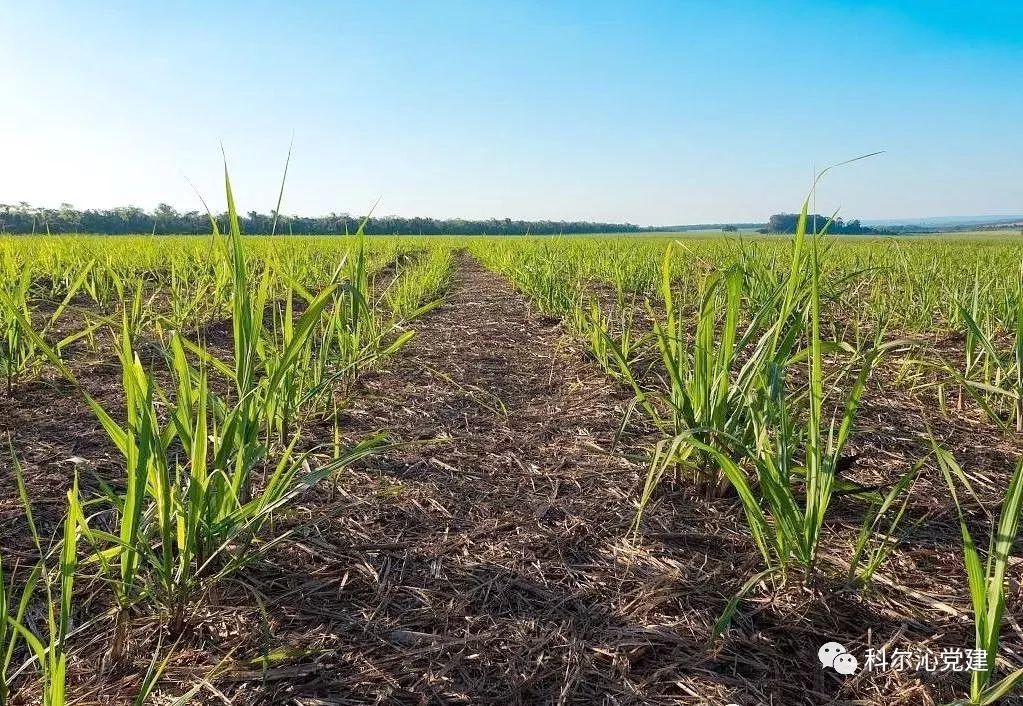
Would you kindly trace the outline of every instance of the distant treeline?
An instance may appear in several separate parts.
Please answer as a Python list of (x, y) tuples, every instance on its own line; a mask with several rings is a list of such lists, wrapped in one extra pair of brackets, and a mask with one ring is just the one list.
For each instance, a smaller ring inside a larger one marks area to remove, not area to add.
[[(536, 221), (505, 219), (439, 219), (424, 217), (374, 216), (366, 222), (366, 233), (379, 235), (459, 235), (474, 234), (497, 235), (550, 235), (567, 234), (676, 232), (720, 230), (726, 232), (755, 230), (767, 234), (790, 234), (795, 232), (798, 214), (781, 213), (771, 216), (767, 223), (726, 223), (664, 226), (638, 226), (633, 224), (584, 221)], [(15, 205), (0, 203), (0, 233), (23, 234), (39, 233), (156, 234), (209, 234), (211, 230), (209, 215), (199, 211), (180, 212), (165, 203), (150, 211), (135, 206), (80, 210), (63, 203), (60, 208), (37, 208), (23, 202)], [(333, 213), (318, 217), (279, 215), (276, 225), (276, 233), (301, 235), (355, 233), (363, 219), (347, 213)], [(949, 225), (931, 226), (910, 225), (877, 227), (864, 226), (857, 219), (846, 221), (839, 218), (828, 228), (831, 234), (874, 234), (885, 235), (1021, 227), (1019, 223), (958, 226)], [(266, 214), (251, 211), (239, 217), (242, 231), (254, 235), (270, 234), (274, 227), (274, 213)], [(810, 215), (821, 229), (828, 219), (825, 215)], [(227, 229), (227, 214), (218, 214), (217, 219), (221, 230)]]
[[(67, 204), (56, 209), (36, 208), (22, 203), (17, 205), (0, 204), (0, 232), (20, 234), (38, 233), (165, 234), (207, 234), (211, 232), (210, 216), (200, 211), (180, 212), (165, 203), (150, 211), (132, 206), (107, 209), (78, 210)], [(393, 216), (374, 217), (366, 222), (365, 233), (370, 234), (426, 235), (471, 234), (508, 235), (535, 234), (539, 235), (640, 232), (645, 229), (632, 224), (605, 223), (584, 221), (534, 221), (503, 219), (474, 220), (460, 219), (409, 218)], [(280, 234), (335, 234), (354, 233), (362, 222), (363, 218), (345, 213), (332, 213), (325, 216), (314, 217), (279, 215), (275, 231)], [(274, 215), (252, 211), (239, 217), (243, 233), (255, 235), (272, 233), (274, 226)], [(221, 229), (227, 228), (227, 213), (216, 216)]]
[[(828, 228), (827, 232), (833, 234), (880, 234), (894, 232), (887, 229), (882, 229), (863, 226), (859, 220), (844, 221), (840, 218), (836, 218)], [(766, 227), (761, 231), (766, 233), (781, 234), (796, 233), (799, 214), (774, 214), (769, 219)], [(808, 232), (812, 232), (815, 223), (818, 230), (822, 230), (827, 223), (829, 217), (818, 214), (809, 214), (807, 228)]]

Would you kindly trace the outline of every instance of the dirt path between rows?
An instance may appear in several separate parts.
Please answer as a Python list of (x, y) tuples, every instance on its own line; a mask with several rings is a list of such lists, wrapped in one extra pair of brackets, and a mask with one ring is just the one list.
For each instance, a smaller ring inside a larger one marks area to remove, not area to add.
[[(613, 449), (629, 395), (583, 358), (558, 320), (537, 315), (507, 281), (464, 254), (459, 258), (447, 304), (419, 324), (416, 339), (383, 369), (365, 377), (344, 423), (353, 438), (381, 429), (391, 430), (401, 446), (347, 474), (328, 510), (318, 501), (304, 508), (309, 519), (321, 519), (286, 558), (287, 586), (262, 587), (269, 596), (292, 592), (269, 633), (296, 647), (330, 649), (299, 678), (285, 668), (280, 679), (255, 689), (253, 704), (297, 698), (296, 703), (676, 703), (688, 697), (723, 698), (739, 680), (692, 672), (704, 647), (693, 635), (705, 634), (723, 602), (712, 601), (699, 616), (687, 611), (683, 575), (708, 577), (707, 558), (701, 552), (677, 560), (646, 555), (637, 563), (623, 541), (633, 517), (633, 499), (645, 467), (622, 456), (637, 439), (627, 436)], [(689, 560), (704, 564), (701, 571), (686, 571)]]

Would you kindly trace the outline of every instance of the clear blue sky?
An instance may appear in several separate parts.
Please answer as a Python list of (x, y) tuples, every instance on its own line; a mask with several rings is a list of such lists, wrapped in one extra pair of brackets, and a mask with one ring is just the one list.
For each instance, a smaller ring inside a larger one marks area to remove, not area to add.
[(186, 211), (200, 207), (186, 177), (217, 207), (222, 207), (219, 142), (225, 145), (241, 209), (272, 209), (289, 140), (294, 131), (294, 155), (282, 210), (291, 213), (363, 212), (380, 196), (379, 214), (584, 219), (658, 224), (765, 219), (771, 212), (796, 209), (808, 185), (810, 168), (882, 148), (887, 154), (845, 168), (826, 180), (817, 206), (861, 218), (1020, 213), (1023, 207), (1023, 3), (1015, 2), (388, 2), (60, 2), (0, 0), (0, 202), (103, 207), (130, 203), (149, 208), (164, 200)]

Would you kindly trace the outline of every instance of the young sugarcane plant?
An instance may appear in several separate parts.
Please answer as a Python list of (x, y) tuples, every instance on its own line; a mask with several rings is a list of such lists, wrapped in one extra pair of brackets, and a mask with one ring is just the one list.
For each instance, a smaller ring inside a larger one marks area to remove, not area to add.
[[(943, 367), (977, 403), (984, 411), (988, 418), (1005, 428), (1013, 426), (1017, 432), (1023, 432), (1023, 263), (1021, 263), (1016, 283), (1015, 321), (1011, 354), (1000, 353), (991, 332), (984, 330), (976, 318), (976, 306), (972, 312), (960, 304), (959, 309), (960, 317), (966, 326), (967, 346), (967, 367), (961, 374), (953, 365), (946, 363)], [(992, 403), (992, 398), (1008, 401), (1010, 409), (1007, 415)]]
[[(0, 706), (7, 706), (13, 691), (13, 677), (11, 667), (21, 634), (21, 630), (26, 628), (26, 617), (29, 604), (41, 574), (42, 566), (37, 563), (30, 571), (21, 592), (20, 600), (15, 604), (11, 602), (15, 595), (14, 584), (14, 576), (10, 575), (10, 584), (6, 583), (2, 557), (0, 557)], [(19, 467), (14, 459), (16, 472), (20, 473)]]
[[(801, 566), (807, 580), (813, 575), (824, 521), (835, 491), (838, 465), (847, 444), (866, 383), (877, 362), (886, 351), (907, 343), (899, 340), (866, 351), (858, 361), (859, 370), (839, 407), (842, 416), (827, 426), (824, 422), (824, 352), (842, 349), (820, 339), (820, 269), (816, 235), (811, 239), (808, 254), (803, 251), (808, 200), (800, 216), (793, 257), (796, 268), (808, 268), (809, 286), (807, 347), (791, 357), (773, 356), (764, 369), (763, 392), (754, 410), (755, 442), (751, 448), (737, 443), (732, 450), (742, 450), (742, 457), (754, 466), (760, 498), (741, 466), (729, 453), (705, 444), (699, 444), (714, 459), (736, 489), (755, 542), (770, 570), (778, 570), (784, 577), (792, 560)], [(809, 381), (806, 393), (788, 391), (786, 384), (788, 367), (805, 359)], [(796, 321), (787, 332), (777, 327), (779, 340), (794, 339), (806, 326)], [(796, 415), (797, 403), (806, 399), (805, 416)]]
[(603, 370), (613, 377), (631, 386), (637, 393), (636, 405), (643, 404), (651, 416), (655, 416), (655, 411), (647, 406), (648, 401), (638, 383), (643, 374), (634, 372), (641, 366), (640, 356), (647, 337), (637, 335), (635, 323), (635, 308), (621, 296), (617, 297), (614, 312), (604, 312), (597, 297), (586, 297), (581, 293), (568, 317), (573, 329), (588, 339), (590, 353)]
[(418, 318), (443, 303), (443, 294), (449, 287), (454, 260), (452, 248), (442, 247), (434, 247), (403, 271), (398, 273), (394, 282), (388, 289), (385, 295), (387, 306), (391, 314), (391, 326), (394, 327)]
[(869, 585), (877, 571), (900, 543), (901, 537), (898, 530), (905, 516), (912, 493), (913, 487), (927, 458), (927, 456), (916, 463), (894, 483), (884, 496), (872, 502), (864, 518), (854, 544), (853, 556), (850, 560), (847, 580), (852, 584), (857, 584), (864, 587)]
[(984, 667), (972, 672), (969, 698), (954, 703), (981, 706), (1001, 703), (1023, 680), (1023, 668), (1017, 669), (996, 682), (994, 680), (1005, 607), (1005, 582), (1013, 545), (1017, 537), (1023, 504), (1023, 458), (1018, 462), (1004, 495), (1000, 516), (989, 540), (986, 561), (982, 561), (980, 553), (967, 524), (958, 490), (964, 488), (972, 495), (973, 491), (967, 476), (951, 454), (932, 441), (933, 450), (956, 507), (963, 543), (964, 557), (975, 627), (975, 647), (985, 658)]
[[(67, 678), (67, 641), (72, 629), (72, 601), (77, 564), (78, 528), (77, 518), (81, 516), (77, 478), (71, 490), (67, 492), (68, 510), (63, 523), (63, 538), (55, 548), (44, 548), (36, 526), (20, 463), (11, 449), (15, 478), (30, 534), (40, 558), (23, 591), (23, 596), (15, 616), (5, 615), (9, 631), (0, 676), (0, 705), (10, 695), (5, 681), (18, 638), (22, 639), (27, 647), (30, 657), (25, 666), (32, 665), (37, 673), (42, 706), (64, 706), (67, 702), (66, 686)], [(41, 582), (43, 594), (45, 629), (37, 634), (29, 626), (26, 616), (26, 609), (31, 598)], [(7, 612), (6, 601), (0, 613)], [(3, 646), (4, 636), (0, 634), (0, 646)], [(58, 558), (56, 566), (52, 564), (54, 556)]]
[[(32, 282), (31, 270), (25, 266), (18, 276), (0, 286), (0, 371), (5, 379), (8, 396), (13, 396), (16, 381), (44, 362), (46, 358), (27, 329), (32, 327), (31, 320), (30, 298)], [(71, 283), (63, 299), (45, 321), (40, 330), (41, 335), (45, 338), (62, 316), (92, 270), (94, 263), (90, 263), (82, 269)], [(102, 322), (95, 322), (60, 339), (51, 347), (59, 355), (68, 346), (92, 334)]]
[[(367, 258), (364, 220), (360, 225), (354, 237), (355, 251), (349, 254), (338, 268), (342, 284), (335, 294), (323, 341), (323, 355), (327, 357), (331, 368), (335, 371), (343, 371), (341, 377), (349, 383), (380, 354), (385, 331), (381, 324), (371, 298), (372, 285)], [(406, 343), (410, 337), (406, 337), (397, 345), (396, 350)]]
[[(978, 337), (977, 332), (981, 329), (976, 323), (982, 319), (982, 311), (980, 305), (981, 286), (979, 262), (974, 275), (974, 283), (969, 311), (960, 304), (959, 315), (965, 328), (964, 343), (965, 364), (962, 372), (965, 380), (975, 379), (976, 375), (980, 374), (987, 375), (988, 371), (981, 372), (980, 368), (990, 369), (991, 360), (986, 356), (987, 346), (982, 345), (982, 340), (986, 340), (986, 336), (982, 335)], [(960, 384), (957, 402), (957, 408), (961, 411), (963, 407), (963, 386)], [(968, 314), (971, 324), (965, 321), (964, 312)]]
[(242, 237), (230, 179), (225, 164), (225, 189), (227, 198), (229, 231), (226, 238), (222, 237), (216, 218), (209, 213), (215, 241), (221, 244), (231, 266), (232, 280), (231, 300), (234, 358), (230, 364), (220, 360), (199, 344), (182, 338), (181, 344), (204, 362), (225, 375), (234, 383), (237, 416), (232, 430), (237, 436), (235, 445), (248, 459), (238, 463), (237, 473), (232, 474), (233, 490), (244, 504), (252, 497), (252, 480), (247, 471), (252, 465), (254, 450), (262, 448), (261, 436), (269, 437), (275, 429), (285, 438), (290, 430), (294, 396), (293, 381), (316, 326), (340, 287), (336, 282), (329, 284), (310, 300), (305, 310), (296, 322), (288, 321), (283, 346), (275, 346), (266, 332), (263, 319), (269, 297), (271, 270), (265, 267), (253, 293), (250, 281), (250, 269)]
[[(757, 372), (757, 364), (764, 349), (753, 350), (767, 307), (753, 318), (743, 335), (738, 333), (742, 296), (742, 273), (736, 269), (710, 275), (704, 284), (694, 335), (687, 346), (687, 322), (681, 310), (676, 310), (671, 285), (670, 269), (671, 247), (669, 243), (662, 269), (661, 291), (665, 308), (663, 322), (647, 304), (653, 322), (654, 337), (667, 375), (662, 396), (669, 406), (668, 427), (676, 438), (691, 431), (694, 439), (719, 449), (725, 438), (747, 439), (752, 429), (752, 420), (749, 414)], [(698, 491), (708, 497), (719, 497), (728, 489), (707, 456), (700, 453), (694, 461)], [(677, 459), (664, 459), (684, 464), (699, 447), (682, 443), (676, 446)], [(744, 366), (741, 362), (746, 352), (750, 354)], [(719, 327), (719, 313), (723, 308), (724, 316)], [(647, 487), (655, 479), (648, 476)]]
[[(167, 610), (170, 630), (179, 633), (185, 624), (189, 605), (202, 588), (233, 573), (275, 544), (283, 535), (252, 549), (259, 533), (272, 514), (306, 490), (372, 450), (380, 438), (372, 438), (312, 471), (309, 466), (310, 453), (294, 454), (295, 435), (254, 496), (244, 498), (238, 493), (244, 481), (265, 465), (266, 446), (246, 441), (238, 432), (252, 414), (244, 399), (231, 406), (210, 391), (206, 370), (190, 368), (180, 337), (171, 336), (171, 372), (176, 395), (161, 388), (133, 349), (125, 315), (119, 351), (127, 421), (120, 425), (100, 403), (83, 391), (87, 403), (124, 459), (126, 480), (123, 494), (107, 488), (116, 533), (90, 527), (84, 516), (77, 516), (82, 535), (95, 550), (90, 560), (100, 564), (113, 583), (118, 602), (123, 609), (142, 599), (152, 599)], [(157, 409), (158, 401), (169, 406), (169, 421), (164, 425)], [(119, 658), (123, 635), (119, 631), (112, 644), (112, 655)], [(65, 369), (65, 375), (74, 382), (71, 372)]]
[[(739, 334), (744, 281), (743, 272), (737, 268), (710, 275), (704, 283), (692, 341), (687, 340), (687, 320), (681, 308), (676, 308), (670, 280), (670, 245), (662, 264), (661, 293), (666, 307), (663, 321), (649, 308), (654, 322), (654, 336), (666, 373), (658, 390), (647, 390), (633, 377), (633, 387), (642, 406), (668, 436), (657, 444), (644, 485), (634, 526), (638, 530), (641, 514), (665, 473), (674, 468), (687, 467), (695, 470), (698, 490), (709, 498), (723, 496), (734, 483), (717, 458), (755, 443), (755, 408), (763, 394), (765, 371), (775, 361), (792, 357), (807, 300), (799, 285), (804, 281), (804, 267), (793, 267), (788, 281), (772, 288)], [(793, 258), (797, 263), (803, 259), (804, 232), (798, 233)], [(658, 410), (657, 400), (663, 400), (669, 411), (666, 419)]]

